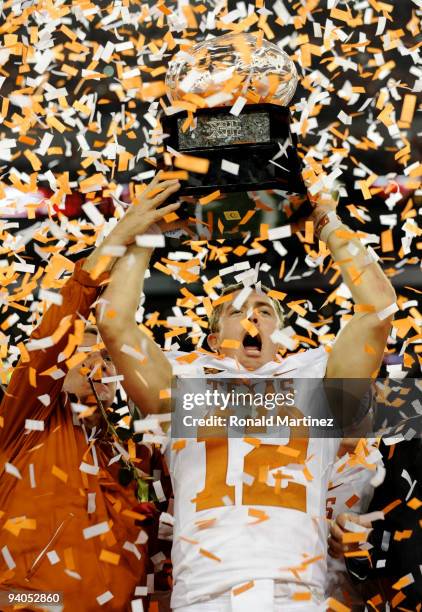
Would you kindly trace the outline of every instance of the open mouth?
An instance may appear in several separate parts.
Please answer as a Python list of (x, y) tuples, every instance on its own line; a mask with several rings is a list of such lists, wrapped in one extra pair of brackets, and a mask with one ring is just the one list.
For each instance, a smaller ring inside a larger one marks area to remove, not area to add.
[(255, 356), (259, 355), (261, 351), (262, 346), (262, 342), (259, 334), (252, 336), (247, 332), (243, 340), (243, 346), (245, 351), (248, 355)]

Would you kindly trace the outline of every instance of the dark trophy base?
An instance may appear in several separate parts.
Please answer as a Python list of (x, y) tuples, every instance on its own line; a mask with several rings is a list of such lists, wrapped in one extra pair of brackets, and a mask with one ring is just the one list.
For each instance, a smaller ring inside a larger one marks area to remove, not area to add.
[[(182, 154), (208, 159), (210, 168), (206, 174), (189, 171), (188, 179), (182, 182), (179, 196), (190, 196), (195, 200), (215, 191), (220, 191), (222, 200), (231, 199), (229, 194), (278, 190), (288, 195), (296, 194), (303, 197), (300, 205), (296, 205), (294, 214), (282, 215), (283, 220), (279, 225), (295, 222), (300, 218), (309, 216), (312, 210), (312, 206), (306, 196), (307, 191), (301, 175), (301, 162), (297, 152), (297, 138), (290, 130), (290, 113), (288, 108), (272, 104), (246, 105), (239, 116), (232, 115), (229, 108), (198, 109), (195, 114), (195, 128), (184, 132), (182, 128), (187, 116), (186, 112), (161, 117), (163, 131), (167, 136), (164, 141), (165, 147), (169, 146)], [(192, 212), (186, 205), (177, 212), (181, 216), (187, 218)], [(178, 170), (177, 166), (164, 166), (164, 156), (159, 161), (159, 167), (168, 170)], [(228, 161), (231, 172), (226, 170), (227, 166)], [(234, 167), (238, 173), (233, 174)]]

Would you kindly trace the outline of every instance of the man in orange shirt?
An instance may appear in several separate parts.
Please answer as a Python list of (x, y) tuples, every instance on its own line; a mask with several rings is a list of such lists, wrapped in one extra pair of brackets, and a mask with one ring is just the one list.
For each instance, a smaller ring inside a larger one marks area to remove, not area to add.
[[(52, 304), (26, 346), (29, 357), (22, 358), (14, 371), (0, 410), (0, 594), (17, 590), (63, 592), (63, 610), (88, 612), (99, 609), (120, 612), (131, 608), (131, 600), (146, 594), (146, 535), (134, 522), (142, 515), (133, 511), (138, 502), (133, 484), (125, 488), (118, 481), (120, 455), (127, 460), (133, 473), (140, 476), (124, 448), (116, 442), (104, 417), (106, 408), (111, 405), (115, 393), (114, 370), (93, 329), (83, 330), (83, 324), (104, 283), (115, 260), (114, 253), (122, 251), (167, 214), (177, 209), (178, 203), (157, 208), (180, 187), (177, 181), (161, 181), (159, 174), (104, 241), (87, 259), (76, 264), (73, 274), (61, 291), (60, 305)], [(150, 453), (145, 445), (136, 466), (145, 473), (149, 470)], [(27, 610), (40, 608), (25, 604)], [(77, 357), (86, 352), (86, 359)]]

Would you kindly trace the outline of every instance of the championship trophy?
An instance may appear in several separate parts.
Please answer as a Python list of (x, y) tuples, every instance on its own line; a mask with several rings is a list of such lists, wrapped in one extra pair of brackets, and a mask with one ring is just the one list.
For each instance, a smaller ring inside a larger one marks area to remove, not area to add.
[[(296, 90), (298, 78), (295, 66), (286, 53), (275, 45), (254, 34), (241, 34), (231, 33), (203, 41), (186, 51), (179, 52), (169, 64), (166, 80), (167, 94), (172, 104), (161, 118), (165, 149), (173, 155), (164, 154), (159, 165), (167, 170), (188, 169), (187, 179), (182, 181), (180, 195), (203, 199), (208, 194), (220, 193), (218, 204), (223, 222), (233, 228), (244, 218), (246, 200), (253, 209), (255, 205), (251, 194), (270, 190), (279, 196), (297, 194), (295, 213), (287, 206), (288, 214), (281, 210), (282, 225), (296, 220), (301, 216), (308, 216), (312, 209), (306, 197), (306, 190), (301, 174), (301, 164), (296, 149), (297, 139), (290, 129), (290, 113), (287, 106)], [(204, 158), (204, 163), (198, 163), (198, 158)]]

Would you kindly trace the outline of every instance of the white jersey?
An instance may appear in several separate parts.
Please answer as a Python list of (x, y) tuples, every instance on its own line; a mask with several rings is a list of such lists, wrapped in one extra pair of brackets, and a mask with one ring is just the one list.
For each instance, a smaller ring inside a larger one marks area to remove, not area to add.
[[(172, 554), (174, 583), (171, 607), (176, 608), (202, 601), (251, 580), (268, 579), (298, 583), (297, 592), (313, 590), (322, 594), (325, 582), (327, 529), (326, 512), (326, 498), (329, 481), (338, 446), (337, 439), (295, 438), (290, 438), (290, 428), (285, 427), (285, 438), (229, 437), (199, 441), (195, 438), (172, 440), (168, 446), (169, 462), (175, 497), (175, 522)], [(321, 379), (325, 373), (328, 353), (321, 347), (288, 357), (280, 362), (271, 362), (249, 374), (248, 378), (263, 377)], [(188, 365), (177, 361), (171, 356), (175, 374), (183, 376), (214, 376), (232, 378), (246, 375), (231, 358), (219, 359), (202, 356)], [(299, 384), (299, 397), (295, 405), (305, 407), (306, 414), (312, 414), (313, 395), (307, 385), (305, 398)]]
[[(372, 482), (375, 478), (378, 470), (383, 468), (383, 459), (374, 440), (367, 440), (365, 444), (359, 440), (360, 452), (351, 456), (347, 454), (337, 460), (334, 466), (327, 499), (328, 517), (334, 519), (341, 513), (365, 514), (373, 496), (374, 488)], [(354, 605), (364, 605), (363, 600), (348, 572), (343, 558), (337, 559), (328, 556), (327, 578), (326, 591), (327, 595), (344, 602), (347, 593), (347, 601)]]

